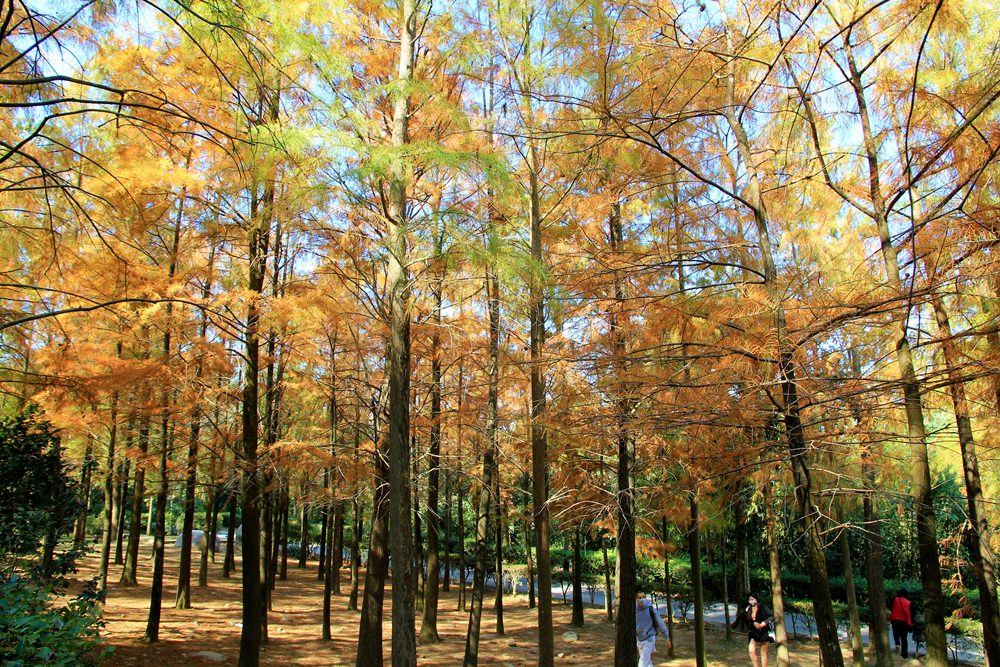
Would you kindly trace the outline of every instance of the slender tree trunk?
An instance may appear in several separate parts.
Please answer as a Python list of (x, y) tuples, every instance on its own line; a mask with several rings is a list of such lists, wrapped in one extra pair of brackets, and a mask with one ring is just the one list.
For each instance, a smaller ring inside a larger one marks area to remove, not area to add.
[(952, 334), (949, 319), (941, 296), (936, 294), (932, 300), (937, 323), (942, 339), (942, 346), (949, 382), (949, 387), (955, 414), (966, 487), (967, 511), (971, 530), (967, 533), (969, 557), (976, 572), (979, 594), (984, 646), (988, 664), (1000, 667), (1000, 612), (997, 601), (997, 588), (994, 556), (992, 552), (977, 452), (964, 384), (959, 365), (959, 352)]
[[(138, 441), (140, 453), (140, 459), (137, 463), (133, 485), (133, 494), (128, 541), (120, 583), (125, 586), (137, 586), (137, 566), (139, 551), (139, 545), (142, 528), (142, 516), (144, 504), (146, 455), (148, 451), (149, 437), (149, 416), (145, 412), (140, 418)], [(141, 402), (144, 405), (148, 396), (148, 392), (143, 391)]]
[(92, 442), (88, 440), (81, 471), (81, 478), (79, 486), (80, 500), (80, 508), (75, 522), (74, 539), (74, 548), (81, 549), (86, 539), (87, 529), (87, 521), (90, 509), (90, 501), (93, 471), (95, 463), (92, 450)]
[[(928, 667), (945, 667), (947, 660), (947, 640), (944, 628), (944, 602), (942, 590), (927, 443), (921, 400), (921, 387), (914, 368), (909, 341), (910, 308), (906, 308), (897, 320), (896, 359), (904, 401), (910, 450), (911, 492), (914, 500), (924, 611)], [(901, 279), (897, 253), (893, 245), (886, 203), (881, 189), (878, 141), (871, 127), (862, 75), (856, 64), (848, 32), (845, 36), (845, 48), (850, 75), (849, 82), (854, 92), (865, 145), (869, 180), (869, 193), (889, 287), (902, 298), (907, 298), (907, 289)]]
[(838, 520), (842, 527), (839, 538), (847, 598), (851, 635), (852, 661), (853, 667), (864, 667), (865, 661), (864, 651), (857, 600), (847, 528), (846, 528), (843, 510), (838, 507)]
[(689, 501), (690, 521), (688, 533), (689, 550), (691, 563), (691, 581), (694, 595), (695, 643), (695, 658), (697, 667), (704, 667), (706, 663), (705, 644), (704, 599), (701, 575), (700, 524), (697, 491), (693, 490), (689, 492)]
[(614, 606), (615, 602), (614, 597), (615, 592), (611, 580), (611, 570), (607, 550), (607, 545), (606, 540), (602, 538), (602, 550), (604, 570), (605, 588), (605, 608), (608, 622), (614, 622)]
[[(124, 542), (126, 511), (130, 501), (128, 493), (131, 461), (124, 455), (122, 460), (118, 467), (119, 484), (116, 486), (115, 497), (117, 524), (114, 565), (124, 565)], [(134, 412), (129, 416), (128, 431), (125, 443), (125, 452), (131, 449), (134, 427)]]
[[(483, 469), (476, 523), (476, 558), (472, 597), (464, 660), (464, 667), (474, 667), (478, 665), (479, 643), (488, 551), (488, 542), (491, 529), (492, 505), (491, 496), (496, 488), (493, 477), (498, 470), (495, 458), (498, 451), (499, 351), (500, 317), (499, 284), (494, 267), (489, 265), (485, 282), (487, 293), (489, 350), (488, 369), (487, 420), (486, 424), (487, 440), (483, 456)], [(502, 622), (502, 606), (498, 610), (498, 627)], [(497, 586), (501, 587), (501, 573), (497, 572)], [(497, 542), (501, 542), (499, 531), (497, 531)]]
[(571, 625), (575, 627), (583, 627), (585, 623), (583, 604), (582, 581), (581, 529), (579, 523), (575, 528), (573, 536), (573, 571), (572, 575), (573, 595), (572, 614)]
[[(326, 569), (327, 547), (327, 534), (329, 523), (329, 515), (328, 510), (325, 505), (320, 512), (321, 526), (319, 547), (318, 562), (317, 579), (322, 581), (325, 577)], [(329, 485), (328, 478), (328, 472), (324, 472), (324, 489), (327, 489)]]
[(358, 607), (359, 587), (360, 582), (359, 571), (360, 549), (360, 542), (362, 538), (362, 523), (360, 503), (356, 497), (352, 502), (353, 513), (352, 528), (350, 575), (351, 577), (351, 584), (347, 609), (351, 611), (357, 611)]
[(528, 579), (528, 605), (530, 610), (536, 608), (535, 580), (534, 566), (531, 545), (531, 532), (530, 521), (523, 520), (526, 559)]
[(452, 521), (452, 475), (450, 470), (450, 466), (445, 457), (442, 464), (444, 471), (445, 478), (444, 487), (445, 502), (443, 524), (443, 535), (444, 551), (443, 558), (444, 564), (441, 591), (450, 593), (451, 583), (452, 554), (451, 549)]
[[(169, 393), (164, 390), (163, 413), (161, 425), (162, 432), (159, 468), (160, 478), (160, 489), (156, 498), (154, 526), (153, 563), (153, 578), (151, 587), (149, 612), (143, 641), (147, 643), (157, 642), (162, 608), (165, 547), (165, 522), (169, 483), (168, 470), (168, 455), (171, 444), (170, 406)], [(170, 340), (169, 326), (164, 338), (164, 357), (169, 356)]]
[(503, 574), (503, 538), (504, 534), (503, 515), (500, 493), (500, 459), (499, 440), (497, 440), (494, 457), (493, 491), (491, 495), (493, 500), (492, 506), (495, 513), (493, 524), (495, 531), (495, 569), (496, 583), (494, 608), (496, 615), (496, 633), (499, 637), (505, 634), (503, 597), (504, 593), (503, 585), (504, 581)]
[(307, 566), (309, 551), (309, 510), (308, 505), (303, 502), (300, 508), (300, 535), (299, 539), (300, 545), (300, 552), (298, 562), (298, 568), (304, 568)]
[(458, 532), (457, 536), (458, 544), (459, 588), (457, 604), (457, 611), (466, 611), (466, 579), (464, 501), (465, 497), (465, 490), (462, 447), (463, 443), (463, 429), (462, 412), (464, 393), (464, 367), (460, 362), (459, 367), (457, 398), (457, 461), (458, 465), (456, 473), (457, 480), (458, 520)]
[(228, 503), (228, 529), (226, 551), (224, 556), (223, 573), (223, 577), (228, 579), (233, 571), (236, 569), (235, 560), (235, 535), (236, 531), (237, 495), (236, 490), (230, 490), (228, 494), (229, 498)]
[(770, 485), (765, 485), (765, 515), (769, 561), (769, 570), (771, 586), (772, 609), (774, 618), (777, 660), (779, 667), (788, 667), (790, 660), (787, 642), (787, 633), (784, 620), (784, 602), (774, 506), (772, 502)]
[[(668, 630), (668, 637), (670, 641), (667, 654), (669, 658), (674, 658), (674, 633), (672, 591), (672, 584), (670, 572), (669, 555), (669, 551), (665, 550), (664, 565), (664, 592), (667, 604), (667, 616), (666, 623)], [(667, 520), (664, 515), (661, 519), (661, 528), (662, 538), (665, 548), (669, 537)]]
[(332, 556), (336, 530), (328, 530), (328, 543), (330, 546), (326, 563), (326, 572), (324, 577), (323, 600), (322, 623), (322, 639), (329, 642), (332, 639), (331, 628), (331, 617), (334, 571), (333, 564), (335, 560)]
[[(107, 581), (112, 539), (117, 530), (115, 522), (116, 517), (114, 497), (116, 488), (114, 476), (117, 434), (117, 420), (119, 397), (117, 390), (112, 396), (110, 411), (110, 422), (109, 437), (106, 460), (104, 486), (104, 501), (101, 556), (99, 574), (99, 589), (102, 593), (107, 591)], [(122, 352), (122, 345), (119, 341), (117, 348), (119, 359)]]
[[(421, 643), (436, 643), (440, 641), (437, 628), (440, 571), (439, 544), (440, 517), (439, 512), (439, 481), (441, 462), (441, 409), (442, 377), (440, 331), (442, 320), (443, 290), (443, 268), (433, 287), (435, 328), (432, 334), (431, 347), (431, 426), (429, 450), (428, 492), (426, 512), (427, 540), (427, 570), (420, 638)], [(435, 236), (435, 255), (441, 260), (443, 253), (443, 225)], [(446, 551), (448, 535), (446, 531), (445, 537)]]
[(214, 485), (210, 485), (206, 500), (206, 512), (205, 521), (204, 540), (200, 554), (198, 582), (198, 587), (206, 587), (208, 584), (209, 550), (214, 554), (214, 548), (216, 537), (216, 528), (217, 514), (215, 489)]
[[(479, 643), (483, 603), (485, 595), (485, 581), (488, 553), (488, 544), (492, 514), (490, 498), (492, 487), (492, 477), (495, 468), (493, 458), (494, 448), (487, 443), (483, 456), (483, 474), (480, 490), (476, 526), (476, 554), (472, 593), (472, 598), (463, 663), (464, 667), (477, 667), (479, 656)], [(491, 397), (488, 402), (487, 431), (495, 427), (495, 404)], [(496, 371), (491, 353), (490, 372), (491, 377)], [(491, 382), (489, 392), (494, 390)], [(494, 310), (490, 307), (491, 318)]]

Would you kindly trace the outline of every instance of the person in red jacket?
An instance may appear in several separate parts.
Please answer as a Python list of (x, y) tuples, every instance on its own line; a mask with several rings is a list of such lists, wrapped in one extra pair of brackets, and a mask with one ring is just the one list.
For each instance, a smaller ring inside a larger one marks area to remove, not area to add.
[(889, 619), (892, 628), (894, 641), (896, 649), (904, 659), (908, 657), (908, 645), (907, 634), (913, 627), (910, 610), (911, 604), (906, 589), (900, 589), (891, 603)]

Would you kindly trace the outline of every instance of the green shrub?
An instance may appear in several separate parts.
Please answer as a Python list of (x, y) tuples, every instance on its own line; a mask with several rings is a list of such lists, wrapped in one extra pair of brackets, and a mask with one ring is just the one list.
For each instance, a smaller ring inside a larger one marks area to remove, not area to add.
[(98, 632), (104, 626), (95, 580), (90, 581), (83, 592), (63, 606), (57, 602), (63, 583), (53, 584), (15, 575), (0, 583), (0, 662), (6, 667), (29, 667), (37, 665), (68, 667), (93, 662), (94, 648), (99, 643)]

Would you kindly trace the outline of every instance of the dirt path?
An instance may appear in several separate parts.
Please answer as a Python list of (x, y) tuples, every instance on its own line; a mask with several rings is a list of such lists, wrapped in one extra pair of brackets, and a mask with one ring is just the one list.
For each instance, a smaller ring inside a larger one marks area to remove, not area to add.
[[(112, 656), (105, 664), (111, 667), (196, 667), (209, 664), (236, 665), (240, 637), (241, 597), (239, 571), (230, 579), (221, 578), (221, 564), (211, 566), (208, 588), (192, 588), (192, 610), (173, 609), (179, 548), (168, 546), (164, 602), (159, 643), (148, 645), (141, 643), (148, 613), (151, 570), (148, 545), (144, 543), (138, 587), (126, 588), (117, 583), (120, 567), (112, 568), (106, 610), (105, 644), (115, 648)], [(317, 563), (313, 560), (305, 570), (289, 562), (288, 579), (277, 583), (270, 620), (270, 642), (262, 648), (262, 665), (348, 666), (354, 664), (359, 613), (346, 610), (347, 595), (334, 596), (331, 642), (320, 641), (322, 612), (322, 583), (316, 579)], [(480, 665), (534, 667), (537, 659), (535, 617), (524, 596), (505, 598), (505, 636), (495, 635), (492, 595), (485, 604), (480, 651)], [(585, 628), (570, 627), (570, 606), (554, 602), (556, 664), (608, 666), (613, 663), (614, 629), (607, 621), (603, 609), (587, 608)], [(437, 667), (461, 665), (469, 613), (457, 611), (457, 590), (442, 594), (439, 609), (440, 644), (418, 647), (418, 664)], [(723, 631), (710, 630), (706, 639), (710, 665), (749, 665), (745, 641), (738, 635), (726, 643)], [(668, 664), (672, 667), (694, 667), (694, 637), (690, 626), (676, 625), (676, 657), (668, 661), (662, 647), (655, 656), (657, 665)], [(791, 643), (791, 665), (804, 667), (818, 664), (816, 643), (802, 641)], [(82, 561), (78, 577), (84, 579), (96, 573), (99, 558), (93, 553)], [(206, 651), (226, 656), (226, 662), (213, 662), (194, 655)], [(385, 657), (389, 655), (390, 624), (384, 623)], [(570, 631), (578, 633), (579, 641), (567, 641), (562, 634)], [(389, 618), (391, 594), (387, 587), (385, 619)], [(349, 591), (349, 575), (343, 570), (343, 591)], [(770, 665), (777, 665), (772, 646)], [(197, 582), (197, 557), (194, 578)]]

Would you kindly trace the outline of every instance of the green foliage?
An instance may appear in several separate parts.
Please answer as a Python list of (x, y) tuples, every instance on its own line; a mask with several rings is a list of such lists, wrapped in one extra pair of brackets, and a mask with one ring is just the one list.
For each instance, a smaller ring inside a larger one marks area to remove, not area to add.
[(99, 642), (98, 633), (105, 623), (101, 617), (100, 597), (96, 592), (96, 580), (89, 581), (84, 591), (63, 606), (56, 600), (61, 597), (63, 582), (49, 583), (34, 579), (15, 575), (0, 582), (0, 660), (5, 667), (26, 667), (40, 665), (63, 666), (68, 667), (91, 662), (95, 647)]
[(37, 550), (47, 531), (57, 536), (69, 531), (75, 514), (77, 497), (59, 453), (59, 440), (49, 423), (41, 418), (36, 408), (32, 407), (19, 415), (0, 419), (0, 564), (7, 569), (12, 568), (20, 558), (31, 554)]

